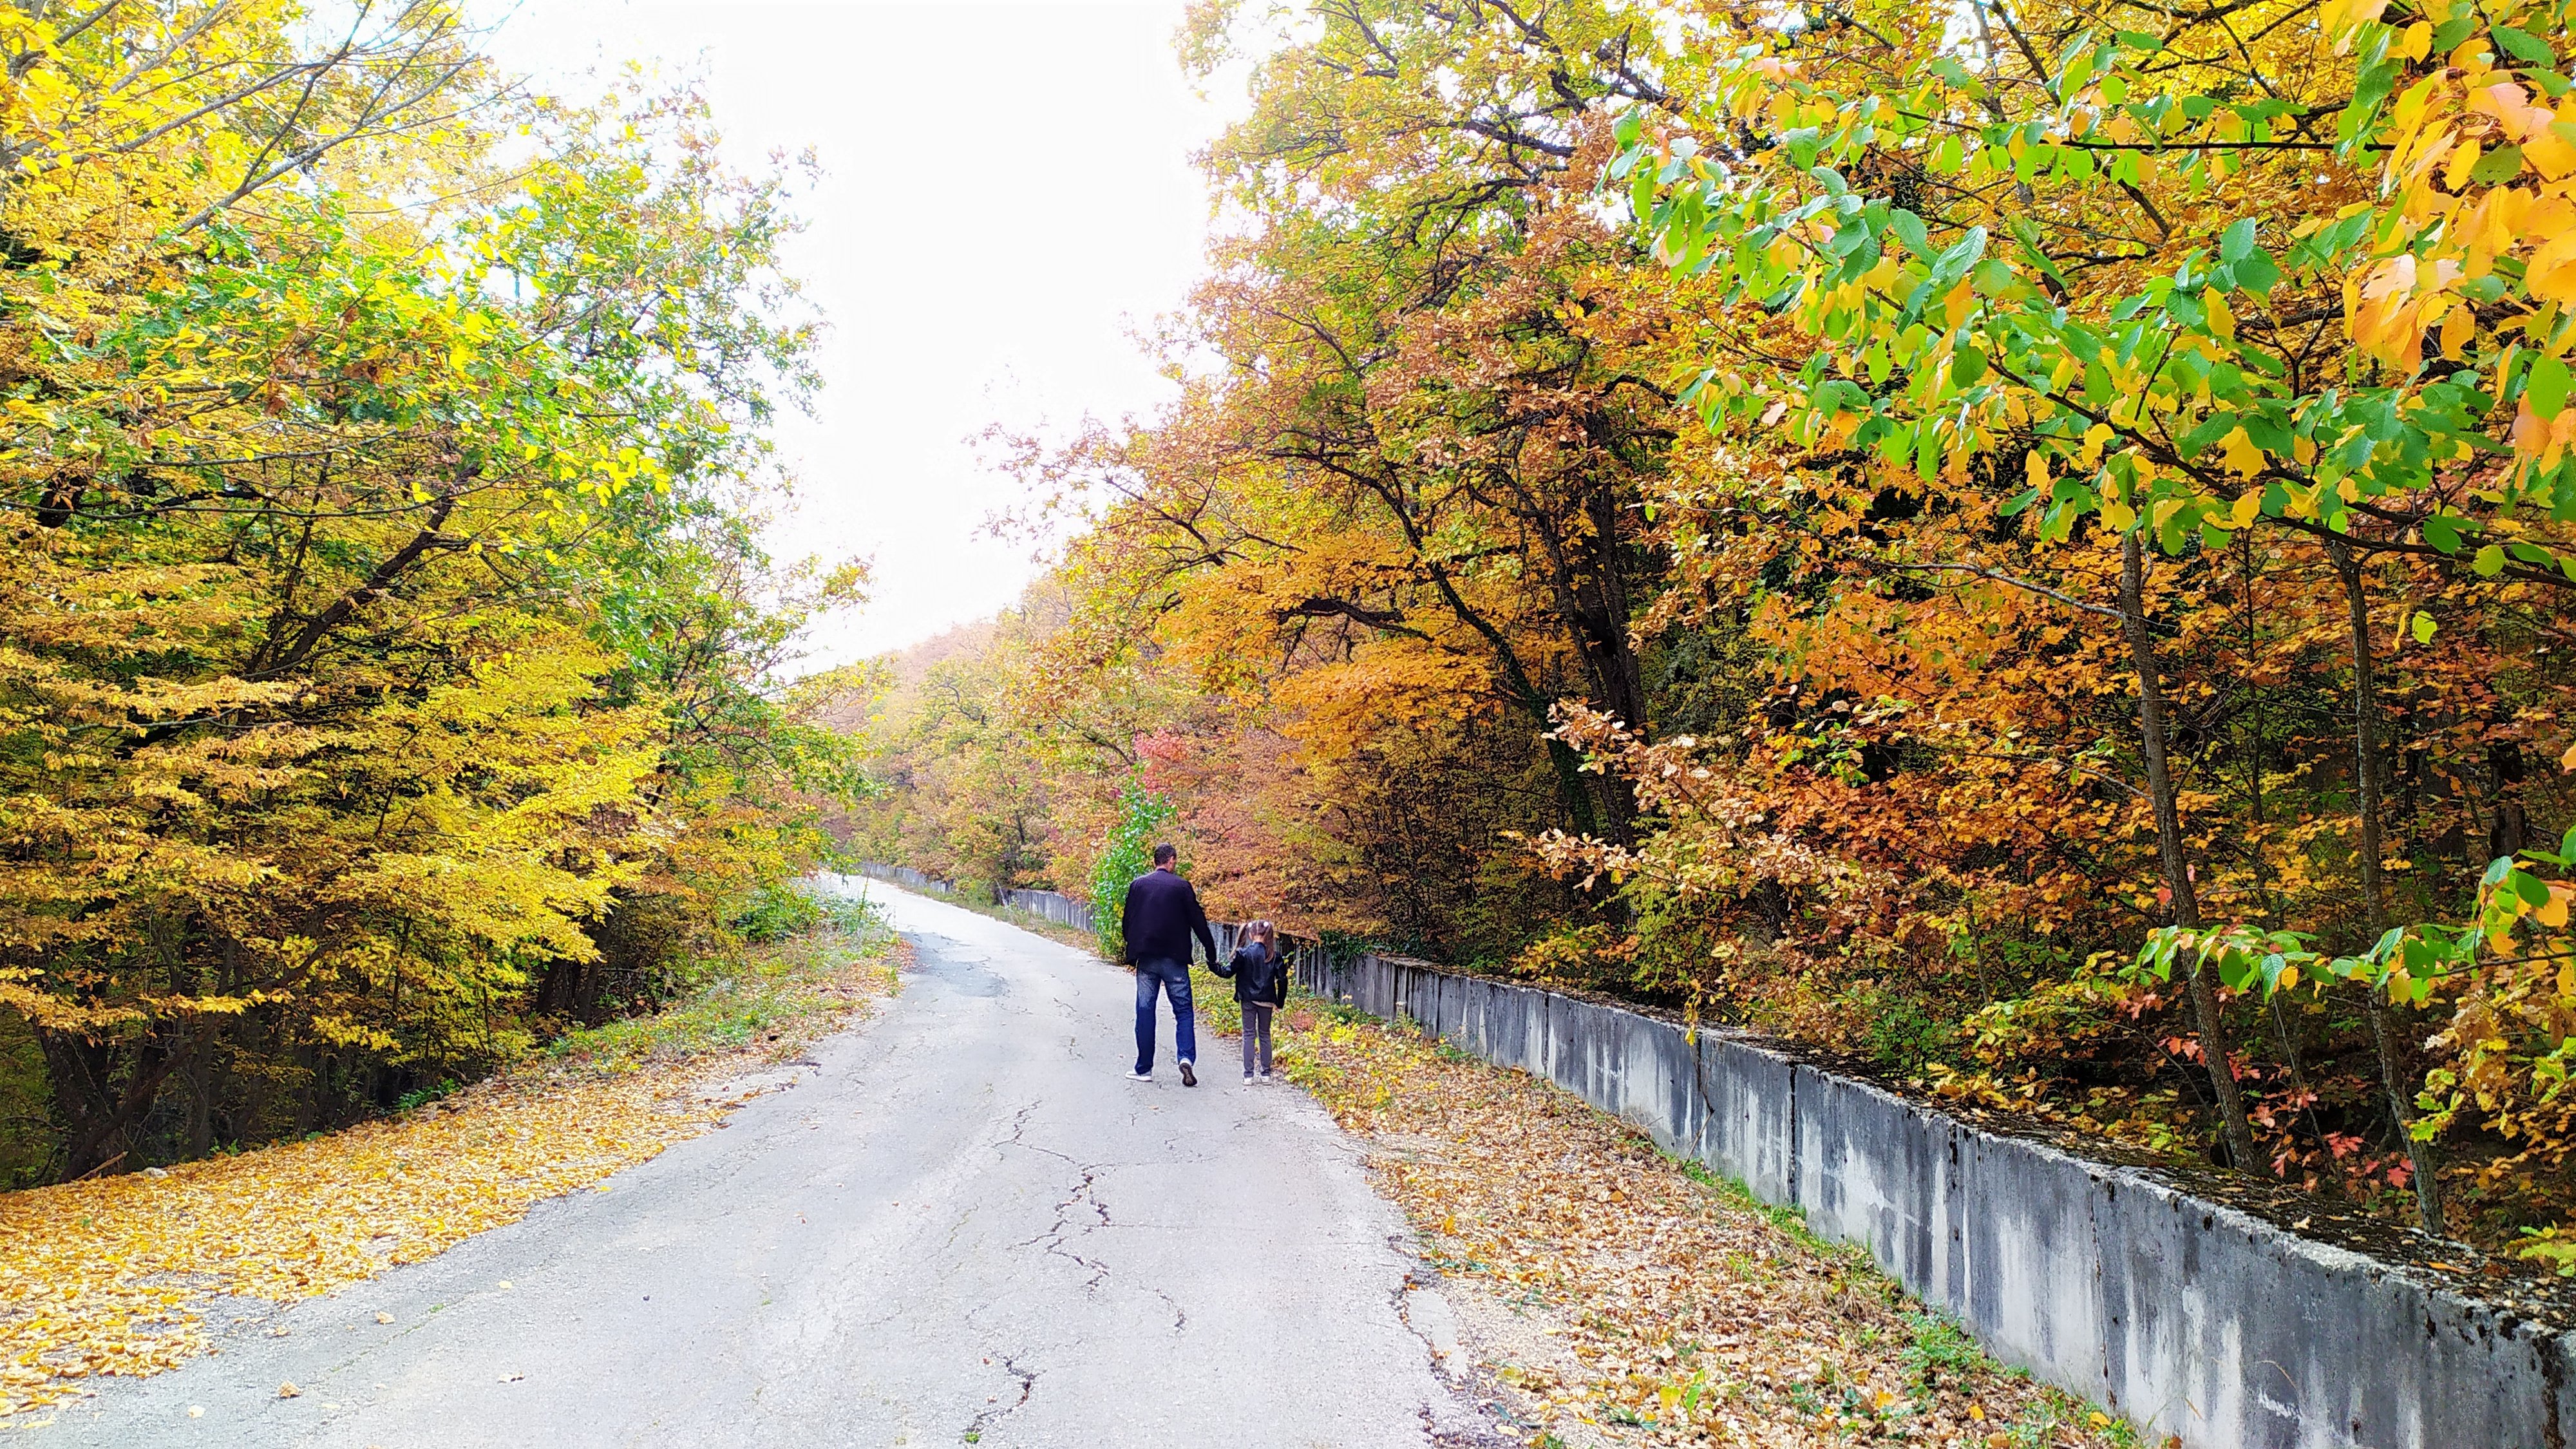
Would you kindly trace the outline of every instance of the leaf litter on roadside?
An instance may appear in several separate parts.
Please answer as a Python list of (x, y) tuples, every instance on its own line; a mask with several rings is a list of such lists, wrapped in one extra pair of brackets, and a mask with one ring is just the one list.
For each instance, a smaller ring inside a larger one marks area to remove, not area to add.
[(0, 1195), (0, 1419), (73, 1396), (92, 1375), (147, 1376), (173, 1367), (210, 1347), (204, 1308), (219, 1295), (283, 1303), (331, 1292), (521, 1218), (536, 1202), (589, 1186), (706, 1130), (764, 1086), (739, 1082), (748, 1069), (789, 1058), (891, 989), (897, 942), (873, 933), (856, 940), (832, 935), (767, 954), (742, 975), (664, 1014), (575, 1035), (551, 1056), (407, 1114), (293, 1142), (168, 1168)]
[(1490, 1364), (1506, 1408), (1539, 1445), (1823, 1445), (1913, 1443), (1995, 1449), (2139, 1445), (2133, 1427), (1995, 1364), (1957, 1327), (1909, 1299), (1858, 1250), (1817, 1240), (1798, 1219), (1659, 1151), (1638, 1130), (1533, 1077), (1484, 1064), (1413, 1032), (1308, 1003), (1289, 1012), (1282, 1035), (1284, 1067), (1369, 1145), (1374, 1172), (1420, 1232), (1426, 1256), (1467, 1294), (1483, 1294), (1531, 1328), (1515, 1340), (1549, 1347)]

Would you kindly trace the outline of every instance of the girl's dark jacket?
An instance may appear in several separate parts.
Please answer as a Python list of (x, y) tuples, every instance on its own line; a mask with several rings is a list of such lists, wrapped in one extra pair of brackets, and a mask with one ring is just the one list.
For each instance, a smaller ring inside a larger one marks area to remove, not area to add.
[(1286, 1002), (1288, 969), (1285, 958), (1265, 950), (1256, 942), (1248, 942), (1235, 951), (1230, 961), (1213, 966), (1216, 974), (1233, 980), (1235, 999), (1240, 1003), (1254, 1003), (1283, 1006)]

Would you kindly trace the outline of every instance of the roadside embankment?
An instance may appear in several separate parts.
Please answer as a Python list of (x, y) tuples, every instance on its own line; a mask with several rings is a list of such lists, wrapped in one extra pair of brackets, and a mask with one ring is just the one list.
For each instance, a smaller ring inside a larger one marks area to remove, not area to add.
[(0, 1421), (77, 1394), (91, 1376), (158, 1374), (209, 1348), (209, 1316), (319, 1295), (439, 1253), (472, 1235), (519, 1219), (538, 1201), (585, 1188), (719, 1123), (728, 1110), (782, 1080), (769, 1071), (892, 990), (896, 941), (880, 929), (853, 925), (759, 950), (700, 992), (662, 1013), (576, 1033), (521, 1068), (405, 1113), (335, 1133), (172, 1167), (0, 1195)]
[(1485, 1064), (1410, 1029), (1304, 999), (1289, 1010), (1280, 1034), (1286, 1070), (1367, 1145), (1380, 1185), (1407, 1213), (1441, 1279), (1464, 1364), (1451, 1369), (1540, 1445), (1784, 1445), (2125, 1446), (2139, 1443), (2130, 1426), (1991, 1360), (1950, 1319), (1927, 1310), (1853, 1248), (1819, 1240), (1791, 1213), (1762, 1205), (1697, 1165), (1662, 1152), (1639, 1130), (1534, 1077)]

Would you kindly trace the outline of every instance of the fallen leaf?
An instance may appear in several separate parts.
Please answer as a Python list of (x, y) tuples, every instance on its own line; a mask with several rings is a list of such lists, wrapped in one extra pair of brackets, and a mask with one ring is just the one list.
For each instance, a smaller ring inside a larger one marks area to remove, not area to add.
[(277, 1391), (277, 1397), (283, 1399), (299, 1397), (301, 1392), (297, 1385), (290, 1381), (281, 1383)]
[[(2090, 1405), (2004, 1371), (1875, 1271), (1857, 1251), (1818, 1244), (1731, 1186), (1660, 1153), (1637, 1129), (1538, 1079), (1452, 1055), (1413, 1031), (1336, 1023), (1300, 1006), (1275, 1029), (1295, 1049), (1289, 1075), (1367, 1146), (1374, 1180), (1415, 1226), (1424, 1258), (1463, 1293), (1507, 1314), (1529, 1338), (1499, 1362), (1497, 1346), (1464, 1345), (1495, 1368), (1515, 1416), (1544, 1436), (1550, 1425), (1583, 1426), (1557, 1439), (1607, 1447), (1760, 1444), (1812, 1449), (1880, 1441), (1890, 1417), (1901, 1416), (1908, 1443), (1981, 1444), (1990, 1401), (1999, 1420), (2055, 1423), (2049, 1449), (2105, 1449), (2122, 1442), (2123, 1425), (2093, 1426)], [(1936, 1379), (1907, 1353), (1934, 1332), (1947, 1334)]]
[[(22, 1411), (60, 1402), (94, 1376), (150, 1377), (215, 1348), (201, 1317), (218, 1296), (286, 1303), (329, 1293), (397, 1266), (430, 1258), (475, 1234), (519, 1220), (537, 1202), (593, 1185), (711, 1127), (735, 1104), (705, 1094), (742, 1074), (747, 1054), (731, 1050), (607, 1069), (551, 1060), (451, 1095), (437, 1111), (372, 1121), (329, 1135), (172, 1167), (163, 1176), (133, 1173), (13, 1192), (0, 1197), (0, 1263), (10, 1268), (9, 1312), (0, 1316), (0, 1404)], [(833, 992), (827, 1023), (888, 993), (882, 958), (847, 958), (810, 989)]]

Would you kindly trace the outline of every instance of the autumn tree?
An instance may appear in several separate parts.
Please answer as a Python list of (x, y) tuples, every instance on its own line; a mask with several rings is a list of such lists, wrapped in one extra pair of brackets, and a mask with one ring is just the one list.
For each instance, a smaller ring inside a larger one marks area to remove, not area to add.
[(1068, 617), (1035, 651), (1018, 700), (1099, 742), (1059, 761), (1055, 840), (1083, 841), (1127, 778), (1167, 794), (1253, 910), (1860, 1052), (1903, 1079), (2161, 1152), (2340, 1193), (2436, 1230), (2558, 1253), (2568, 1210), (2566, 908), (2570, 463), (2567, 17), (2562, 7), (2010, 5), (1526, 7), (1334, 0), (1273, 35), (1214, 7), (1183, 38), (1190, 59), (1254, 52), (1251, 111), (1208, 156), (1229, 219), (1201, 289), (1160, 340), (1183, 394), (1164, 414), (1021, 455), (1040, 498), (1070, 516)]
[(786, 181), (731, 175), (693, 98), (638, 89), (591, 108), (521, 97), (485, 69), (455, 14), (431, 4), (363, 15), (356, 33), (320, 42), (290, 6), (9, 12), (6, 144), (18, 164), (0, 204), (7, 421), (0, 733), (0, 992), (46, 1062), (61, 1171), (74, 1176), (322, 1124), (415, 1084), (504, 1062), (543, 1029), (538, 983), (601, 956), (639, 895), (680, 892), (701, 945), (749, 885), (805, 858), (798, 791), (846, 782), (837, 741), (801, 727), (774, 665), (796, 610), (851, 588), (845, 577), (780, 613), (744, 575), (769, 569), (736, 521), (765, 466), (759, 424), (804, 385), (804, 325), (775, 266)]

